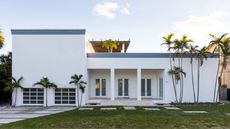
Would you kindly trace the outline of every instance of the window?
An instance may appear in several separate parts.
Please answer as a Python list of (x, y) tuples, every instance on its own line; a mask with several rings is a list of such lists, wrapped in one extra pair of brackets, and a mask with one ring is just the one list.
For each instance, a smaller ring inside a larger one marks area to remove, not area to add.
[(55, 104), (75, 104), (76, 93), (75, 88), (59, 88), (55, 89)]
[(151, 96), (151, 79), (141, 79), (141, 96)]
[(24, 88), (23, 91), (23, 104), (43, 104), (44, 102), (44, 89), (42, 88)]
[(96, 90), (95, 88), (96, 94), (96, 96), (106, 96), (106, 79), (96, 79), (96, 88), (95, 86)]
[(163, 95), (163, 78), (160, 77), (159, 80), (159, 97), (161, 97), (162, 99)]
[(118, 79), (118, 96), (129, 96), (129, 80), (127, 79)]

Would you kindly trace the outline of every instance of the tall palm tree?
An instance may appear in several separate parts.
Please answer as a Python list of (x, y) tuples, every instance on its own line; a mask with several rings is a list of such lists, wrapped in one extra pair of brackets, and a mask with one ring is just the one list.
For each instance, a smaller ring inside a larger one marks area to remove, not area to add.
[(119, 42), (111, 39), (107, 39), (109, 40), (102, 41), (102, 47), (107, 49), (108, 51), (108, 52), (112, 53), (113, 51), (113, 49), (117, 49), (117, 48), (119, 44)]
[(0, 31), (0, 49), (3, 47), (4, 43), (4, 39), (2, 31)]
[[(170, 67), (171, 70), (173, 68), (173, 64), (172, 61), (173, 63), (172, 56), (171, 49), (170, 49), (173, 44), (172, 38), (174, 35), (174, 33), (170, 33), (169, 35), (162, 37), (164, 40), (164, 42), (160, 45), (166, 45), (167, 46), (167, 50), (169, 53)], [(177, 93), (175, 82), (174, 74), (171, 74), (172, 81), (173, 85), (174, 93), (176, 101), (177, 102), (178, 102)]]
[(193, 64), (194, 66), (193, 59), (194, 57), (198, 50), (197, 51), (198, 46), (196, 45), (197, 46), (189, 45), (188, 50), (189, 55), (190, 53), (190, 62), (191, 70), (192, 84), (193, 92), (194, 102), (196, 102), (195, 86), (194, 77), (194, 69), (193, 66), (194, 68)]
[(45, 88), (46, 93), (46, 108), (48, 106), (47, 101), (48, 101), (48, 97), (47, 96), (48, 96), (47, 92), (48, 88), (57, 88), (57, 85), (54, 83), (49, 81), (51, 80), (47, 79), (49, 78), (45, 76), (41, 79), (39, 80), (41, 81), (34, 83), (34, 86), (39, 85)]
[[(17, 102), (17, 89), (20, 88), (18, 89), (23, 89), (23, 88), (21, 84), (22, 79), (23, 81), (23, 77), (20, 77), (18, 80), (13, 77), (12, 78), (12, 83), (8, 83), (10, 84), (8, 85), (4, 88), (5, 93), (6, 92), (10, 91), (12, 93), (14, 89), (15, 91), (15, 98), (14, 98), (15, 100), (14, 103), (15, 101), (14, 106), (16, 106)], [(11, 104), (12, 99), (10, 102)]]
[(212, 39), (209, 44), (207, 48), (209, 52), (215, 53), (219, 54), (218, 63), (217, 71), (216, 76), (214, 89), (213, 102), (215, 102), (217, 98), (217, 92), (216, 94), (217, 90), (217, 82), (219, 77), (219, 73), (221, 61), (220, 59), (221, 53), (221, 46), (223, 38), (225, 38), (228, 34), (229, 33), (225, 33), (223, 34), (219, 37), (213, 34), (208, 34), (210, 35)]
[(203, 65), (204, 59), (207, 59), (207, 55), (210, 53), (208, 52), (206, 47), (204, 47), (202, 48), (201, 49), (197, 51), (196, 55), (197, 59), (197, 98), (196, 102), (198, 103), (199, 102), (199, 98), (200, 84), (200, 67)]
[[(71, 76), (71, 82), (70, 80), (69, 84), (74, 84), (76, 86), (77, 90), (77, 97), (78, 107), (81, 107), (82, 98), (83, 94), (85, 91), (85, 86), (83, 86), (87, 84), (88, 83), (82, 80), (83, 75), (79, 74), (81, 75), (73, 74), (75, 75)], [(81, 90), (81, 100), (78, 98), (80, 98), (79, 95), (80, 94), (79, 90)]]
[[(176, 83), (177, 85), (179, 81), (181, 81), (182, 78), (186, 76), (186, 74), (181, 67), (174, 66), (172, 70), (171, 68), (168, 72), (171, 76), (172, 73), (175, 77)], [(182, 100), (181, 97), (179, 101), (181, 104)]]
[[(170, 49), (173, 49), (174, 50), (176, 55), (178, 59), (178, 64), (181, 69), (183, 69), (183, 56), (185, 52), (186, 49), (188, 49), (189, 44), (193, 42), (193, 40), (188, 38), (188, 36), (184, 35), (183, 35), (181, 39), (175, 39), (173, 45)], [(179, 101), (182, 102), (183, 98), (184, 81), (184, 79), (185, 75), (184, 77), (181, 72), (181, 76), (182, 78), (180, 80), (180, 94)]]

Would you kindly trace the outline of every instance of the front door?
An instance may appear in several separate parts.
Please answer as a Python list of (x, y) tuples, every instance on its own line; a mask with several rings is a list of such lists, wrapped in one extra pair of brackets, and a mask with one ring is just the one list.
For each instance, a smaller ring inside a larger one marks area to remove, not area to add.
[(118, 96), (121, 97), (128, 97), (129, 95), (129, 80), (127, 79), (118, 79)]
[(151, 96), (151, 79), (141, 79), (141, 96), (147, 96), (145, 97), (150, 96)]

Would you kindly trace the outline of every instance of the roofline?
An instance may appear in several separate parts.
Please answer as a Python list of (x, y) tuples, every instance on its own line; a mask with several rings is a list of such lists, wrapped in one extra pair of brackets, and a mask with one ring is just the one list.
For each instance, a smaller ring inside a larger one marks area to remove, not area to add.
[(11, 32), (12, 35), (85, 35), (86, 31), (85, 29), (12, 29)]
[[(170, 56), (170, 54), (168, 53), (87, 53), (87, 58), (169, 58)], [(214, 54), (214, 55), (209, 54), (208, 57), (209, 58), (218, 58), (218, 54)], [(182, 58), (190, 58), (191, 56), (191, 54), (184, 54)], [(177, 58), (176, 56), (175, 58)]]

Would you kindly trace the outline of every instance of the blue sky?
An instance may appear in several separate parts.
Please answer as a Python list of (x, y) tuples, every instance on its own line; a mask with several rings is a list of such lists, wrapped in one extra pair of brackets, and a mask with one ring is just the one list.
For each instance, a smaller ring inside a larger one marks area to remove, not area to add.
[(176, 32), (176, 37), (180, 37), (182, 34), (186, 34), (193, 38), (196, 44), (201, 46), (206, 45), (210, 39), (208, 35), (210, 33), (220, 34), (226, 32), (230, 32), (230, 7), (229, 9), (230, 1), (228, 0), (191, 0), (145, 0), (35, 0), (5, 0), (1, 2), (1, 6), (0, 10), (1, 14), (0, 19), (0, 27), (4, 33), (6, 40), (4, 48), (0, 50), (0, 53), (5, 53), (11, 50), (12, 44), (10, 29), (63, 29), (61, 28), (70, 29), (86, 29), (90, 39), (99, 40), (107, 39), (109, 38), (123, 40), (130, 40), (131, 42), (128, 52), (164, 52), (165, 48), (160, 45), (162, 41), (162, 36), (171, 32)]

